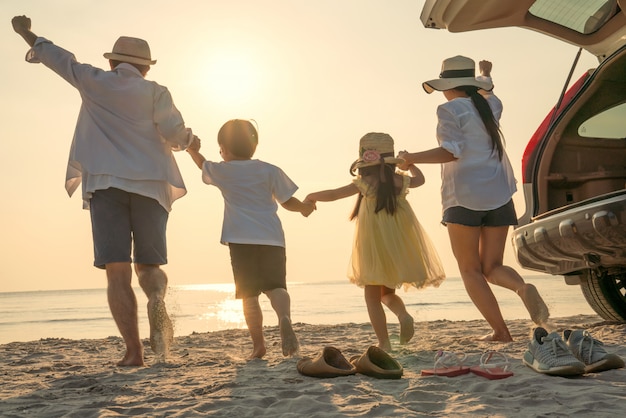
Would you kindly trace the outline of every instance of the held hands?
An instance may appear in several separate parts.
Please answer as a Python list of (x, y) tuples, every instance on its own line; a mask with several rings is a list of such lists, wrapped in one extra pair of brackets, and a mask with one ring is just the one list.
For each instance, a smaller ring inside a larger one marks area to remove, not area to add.
[(186, 150), (192, 159), (198, 167), (198, 168), (202, 169), (205, 161), (205, 157), (201, 155), (199, 151), (201, 146), (201, 141), (195, 134), (192, 141), (189, 145)]
[(317, 199), (315, 199), (315, 193), (309, 193), (305, 198), (303, 202), (305, 203), (309, 203), (313, 205), (314, 209), (317, 209), (316, 205)]
[(398, 168), (401, 170), (406, 171), (413, 164), (409, 161), (409, 157), (410, 153), (409, 153), (405, 150), (398, 152), (397, 158), (404, 160), (404, 162), (397, 164)]
[(187, 151), (196, 152), (197, 152), (200, 150), (201, 146), (201, 140), (195, 134), (190, 145), (188, 146)]
[(311, 199), (311, 194), (310, 194), (306, 196), (306, 197), (303, 201), (303, 205), (306, 205), (307, 209), (307, 213), (302, 212), (303, 216), (308, 217), (313, 211), (317, 209), (316, 205), (316, 201), (313, 199)]
[(315, 208), (314, 202), (306, 201), (301, 201), (295, 197), (292, 197), (286, 201), (281, 203), (281, 206), (290, 211), (295, 212), (299, 212), (302, 216), (307, 217), (312, 213)]
[(305, 199), (302, 203), (303, 207), (302, 206), (301, 214), (305, 217), (307, 217), (316, 209), (315, 202), (309, 201)]

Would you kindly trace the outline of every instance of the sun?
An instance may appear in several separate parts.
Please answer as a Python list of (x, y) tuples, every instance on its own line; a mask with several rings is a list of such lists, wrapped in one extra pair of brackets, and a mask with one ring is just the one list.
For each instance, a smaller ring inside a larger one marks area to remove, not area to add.
[(259, 90), (263, 84), (263, 67), (255, 54), (246, 48), (236, 47), (217, 49), (205, 59), (202, 68), (205, 87), (209, 96), (219, 99), (222, 104), (240, 104), (248, 102), (258, 96)]

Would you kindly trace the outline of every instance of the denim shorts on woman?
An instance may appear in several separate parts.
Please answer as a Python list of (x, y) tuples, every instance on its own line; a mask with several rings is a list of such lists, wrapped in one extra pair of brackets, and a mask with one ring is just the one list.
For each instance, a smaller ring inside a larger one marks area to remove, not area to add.
[(475, 211), (459, 206), (452, 207), (445, 210), (443, 216), (442, 224), (446, 225), (450, 223), (473, 227), (488, 226), (494, 227), (503, 226), (517, 225), (517, 218), (513, 202), (511, 199), (508, 203), (496, 209), (484, 211)]
[[(95, 190), (90, 201), (90, 209), (94, 250), (94, 265), (99, 268), (104, 268), (106, 264), (117, 262), (133, 262), (137, 264), (148, 264), (161, 265), (167, 263), (166, 232), (168, 213), (155, 199), (113, 188), (102, 190)], [(131, 250), (133, 257), (131, 261)]]
[(245, 244), (240, 244), (230, 243), (229, 246), (232, 268), (236, 287), (236, 299), (241, 299), (258, 296), (263, 292), (279, 288), (286, 289), (286, 253), (284, 247), (267, 245)]

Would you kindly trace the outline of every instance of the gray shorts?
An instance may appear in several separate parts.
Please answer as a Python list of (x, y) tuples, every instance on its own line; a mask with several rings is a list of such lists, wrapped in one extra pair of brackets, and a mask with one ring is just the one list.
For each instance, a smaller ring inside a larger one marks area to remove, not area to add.
[(137, 264), (146, 264), (161, 265), (167, 263), (166, 235), (166, 228), (169, 214), (156, 200), (114, 188), (94, 191), (90, 202), (90, 209), (94, 250), (94, 265), (99, 268), (104, 268), (106, 264), (117, 262), (133, 262)]
[(238, 244), (230, 243), (229, 246), (232, 268), (236, 287), (236, 299), (243, 299), (260, 295), (262, 292), (279, 288), (286, 289), (286, 253), (284, 247), (264, 245), (246, 244)]
[(442, 224), (447, 226), (447, 223), (460, 224), (460, 225), (476, 227), (483, 226), (490, 226), (494, 227), (503, 226), (517, 225), (517, 218), (513, 202), (511, 199), (508, 203), (496, 209), (484, 211), (475, 211), (459, 206), (452, 207), (445, 210), (443, 216)]

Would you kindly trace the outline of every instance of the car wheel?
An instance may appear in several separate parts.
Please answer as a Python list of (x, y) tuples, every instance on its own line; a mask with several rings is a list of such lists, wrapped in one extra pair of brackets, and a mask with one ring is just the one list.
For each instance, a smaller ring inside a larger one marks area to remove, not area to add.
[(600, 272), (596, 270), (587, 270), (581, 276), (581, 281), (580, 285), (585, 298), (593, 310), (605, 320), (612, 321), (626, 322), (626, 271), (622, 270), (607, 272), (609, 271)]

